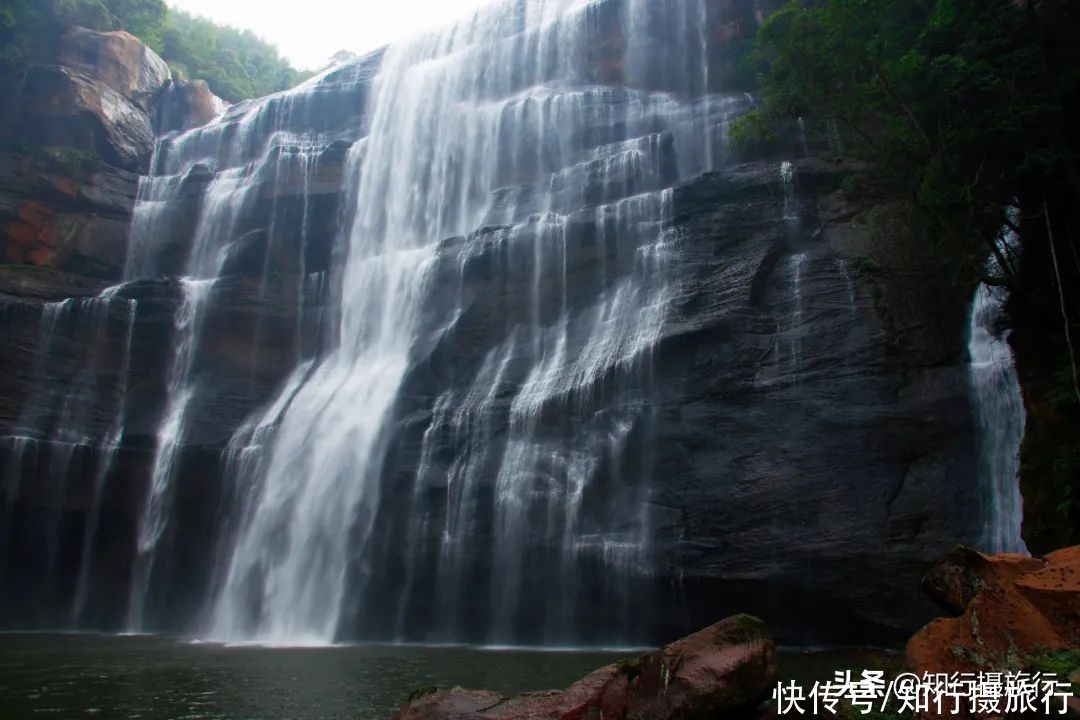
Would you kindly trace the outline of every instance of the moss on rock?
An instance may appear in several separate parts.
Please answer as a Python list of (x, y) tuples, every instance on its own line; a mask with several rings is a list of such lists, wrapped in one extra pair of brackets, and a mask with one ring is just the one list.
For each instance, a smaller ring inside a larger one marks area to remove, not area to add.
[(411, 703), (434, 694), (444, 689), (437, 686), (429, 686), (427, 687), (421, 688), (414, 691), (407, 697), (407, 702)]
[(716, 642), (721, 645), (728, 644), (732, 645), (753, 642), (765, 641), (771, 638), (771, 634), (765, 622), (756, 616), (745, 614), (738, 614), (725, 619), (716, 625)]

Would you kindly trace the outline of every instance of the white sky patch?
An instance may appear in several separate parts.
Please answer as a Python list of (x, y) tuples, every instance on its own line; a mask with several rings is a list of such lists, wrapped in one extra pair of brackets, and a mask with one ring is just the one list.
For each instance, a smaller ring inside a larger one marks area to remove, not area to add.
[(252, 31), (263, 39), (277, 46), (283, 55), (298, 69), (316, 69), (324, 66), (335, 51), (346, 50), (362, 54), (398, 40), (469, 15), (472, 10), (489, 3), (493, 0), (166, 0), (169, 6), (211, 19), (218, 23)]

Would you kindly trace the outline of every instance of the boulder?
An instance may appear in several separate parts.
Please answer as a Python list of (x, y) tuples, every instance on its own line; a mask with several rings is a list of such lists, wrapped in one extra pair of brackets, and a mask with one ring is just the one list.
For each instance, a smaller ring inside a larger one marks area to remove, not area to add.
[(163, 60), (136, 38), (125, 32), (102, 33), (74, 26), (62, 36), (53, 63), (31, 66), (22, 81), (14, 84), (6, 102), (13, 110), (1, 129), (2, 134), (24, 146), (69, 149), (134, 172), (145, 172), (153, 148), (154, 138), (151, 115), (155, 99), (171, 75)]
[(154, 96), (166, 85), (171, 74), (166, 62), (134, 36), (124, 31), (98, 32), (74, 25), (66, 31), (60, 41), (57, 58), (58, 64), (80, 71), (115, 91), (148, 112), (152, 109)]
[(31, 67), (27, 72), (26, 81), (17, 100), (22, 108), (16, 121), (15, 133), (23, 142), (32, 146), (69, 148), (98, 158), (112, 165), (136, 172), (147, 170), (154, 143), (154, 135), (149, 113), (136, 102), (83, 70), (60, 65)]
[(1024, 573), (1038, 570), (1045, 566), (1045, 562), (1039, 559), (1011, 553), (1006, 553), (996, 556), (986, 556), (966, 546), (959, 545), (954, 548), (928, 572), (922, 581), (922, 589), (946, 611), (955, 615), (962, 614), (970, 603), (988, 582), (1005, 577), (1012, 579)]
[(157, 107), (158, 133), (181, 132), (202, 126), (222, 113), (227, 106), (225, 101), (213, 94), (206, 82), (202, 80), (187, 81), (175, 81), (169, 84)]
[(751, 711), (766, 698), (778, 678), (772, 638), (761, 619), (738, 614), (650, 654), (599, 669), (563, 691), (534, 692), (508, 699), (492, 692), (457, 688), (416, 693), (399, 709), (398, 720), (456, 720), (467, 717), (506, 720), (582, 720), (596, 718), (608, 720), (705, 720), (740, 711)]
[[(916, 673), (965, 672), (1016, 670), (1026, 667), (1031, 658), (1047, 651), (1080, 647), (1080, 550), (1080, 546), (1056, 552), (1042, 559), (1024, 558), (1013, 555), (985, 556), (966, 549), (954, 551), (944, 563), (953, 569), (946, 574), (940, 565), (931, 572), (930, 586), (949, 586), (943, 594), (953, 606), (972, 594), (960, 617), (935, 620), (918, 632), (906, 646), (907, 665)], [(953, 577), (952, 583), (941, 583), (941, 577)]]

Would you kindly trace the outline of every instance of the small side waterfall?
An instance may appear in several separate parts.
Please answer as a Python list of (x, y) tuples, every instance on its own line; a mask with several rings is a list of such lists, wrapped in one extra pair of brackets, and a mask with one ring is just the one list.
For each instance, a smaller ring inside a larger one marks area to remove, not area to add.
[(782, 216), (784, 220), (790, 223), (798, 220), (798, 201), (796, 183), (795, 167), (791, 161), (783, 161), (781, 164), (779, 174), (784, 196)]
[(799, 253), (791, 257), (792, 289), (792, 310), (790, 324), (790, 371), (795, 382), (797, 382), (800, 364), (803, 317), (805, 306), (805, 300), (803, 296), (803, 270), (807, 255), (803, 253)]
[[(1001, 327), (1004, 304), (1007, 297), (1004, 289), (980, 284), (976, 291), (971, 311), (969, 344), (971, 385), (974, 396), (978, 429), (979, 464), (978, 475), (986, 509), (982, 550), (988, 552), (1013, 552), (1027, 554), (1027, 549), (1021, 535), (1023, 508), (1018, 479), (1020, 464), (1020, 450), (1024, 435), (1026, 415), (1022, 392), (1012, 352), (1008, 342), (1009, 332)], [(1014, 247), (1018, 240), (1012, 231), (1004, 231), (1000, 244)], [(991, 259), (991, 269), (996, 268), (996, 261)]]
[[(105, 496), (107, 481), (114, 467), (123, 437), (130, 378), (132, 348), (137, 312), (137, 300), (125, 300), (125, 332), (121, 353), (119, 373), (120, 381), (114, 411), (114, 419), (102, 446), (102, 452), (95, 470), (93, 488), (81, 545), (82, 552), (72, 605), (72, 626), (79, 628), (91, 589), (94, 565), (94, 552), (100, 528), (102, 504)], [(101, 294), (98, 302), (104, 302), (107, 308), (123, 287), (117, 286), (108, 289)]]
[(193, 280), (185, 277), (181, 282), (182, 296), (177, 314), (175, 332), (177, 348), (172, 368), (169, 373), (164, 418), (159, 427), (150, 483), (149, 495), (139, 524), (136, 542), (136, 556), (128, 623), (130, 630), (135, 631), (143, 627), (145, 602), (156, 558), (156, 550), (167, 523), (173, 480), (181, 446), (184, 440), (186, 415), (195, 390), (191, 383), (191, 373), (197, 339), (198, 325), (214, 280)]

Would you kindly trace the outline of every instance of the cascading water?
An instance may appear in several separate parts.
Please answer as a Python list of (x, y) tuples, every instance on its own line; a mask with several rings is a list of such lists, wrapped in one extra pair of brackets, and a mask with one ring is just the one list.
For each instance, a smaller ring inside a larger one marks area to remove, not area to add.
[(806, 253), (798, 253), (791, 258), (792, 276), (792, 295), (793, 309), (790, 324), (791, 330), (790, 365), (791, 371), (794, 375), (799, 371), (800, 355), (800, 335), (802, 331), (804, 306), (805, 302), (803, 296), (803, 268), (806, 258)]
[[(646, 469), (630, 483), (617, 472), (632, 435), (648, 447), (649, 350), (658, 341), (676, 284), (677, 238), (669, 227), (671, 184), (708, 168), (723, 118), (746, 99), (709, 96), (702, 2), (627, 3), (628, 83), (675, 92), (614, 88), (597, 82), (588, 56), (589, 24), (613, 4), (535, 0), (496, 5), (449, 29), (388, 50), (374, 86), (369, 134), (349, 155), (351, 223), (344, 237), (347, 259), (338, 279), (340, 300), (334, 351), (288, 384), (289, 401), (276, 403), (254, 427), (274, 427), (267, 456), (261, 462), (213, 612), (212, 637), (294, 643), (331, 641), (347, 621), (367, 635), (384, 635), (377, 620), (346, 617), (346, 592), (355, 594), (365, 613), (387, 618), (397, 639), (459, 639), (471, 634), (489, 642), (568, 642), (583, 637), (571, 610), (598, 587), (589, 578), (598, 567), (615, 579), (647, 576), (650, 509)], [(410, 382), (429, 353), (462, 332), (475, 299), (467, 288), (480, 267), (505, 256), (510, 279), (530, 287), (523, 307), (506, 307), (504, 335), (464, 385), (434, 394), (425, 404), (430, 417), (407, 491), (384, 483), (388, 449)], [(569, 268), (582, 252), (597, 253), (597, 277), (570, 279)], [(634, 600), (628, 586), (602, 589), (625, 620)], [(656, 52), (657, 26), (667, 27), (687, 53)], [(609, 490), (608, 517), (584, 510), (588, 495)], [(456, 277), (457, 295), (440, 307), (436, 299), (447, 275)], [(626, 636), (622, 627), (600, 630), (609, 639)], [(476, 622), (477, 602), (487, 607), (488, 622)], [(647, 449), (632, 464), (647, 469)], [(386, 528), (388, 515), (404, 528)], [(535, 595), (544, 582), (558, 586)]]
[[(110, 287), (95, 296), (42, 304), (37, 341), (36, 371), (14, 435), (3, 440), (12, 447), (5, 459), (6, 491), (3, 501), (3, 530), (0, 545), (17, 541), (40, 575), (29, 580), (32, 587), (51, 602), (61, 598), (70, 608), (63, 622), (77, 628), (89, 593), (100, 506), (120, 444), (127, 398), (128, 362), (136, 318), (137, 302), (121, 296), (122, 287)], [(9, 537), (10, 515), (21, 493), (35, 493), (39, 484), (44, 482), (47, 496), (56, 507), (64, 507), (75, 495), (88, 494), (89, 511), (81, 527), (56, 514), (29, 537)], [(64, 546), (78, 537), (77, 566), (67, 573), (58, 567)], [(82, 358), (76, 373), (66, 378), (61, 368), (76, 347)], [(81, 487), (87, 475), (92, 479), (89, 489)]]
[[(982, 551), (995, 553), (1004, 552), (1029, 553), (1021, 535), (1023, 503), (1019, 488), (1020, 450), (1024, 437), (1026, 414), (1021, 387), (1008, 337), (1009, 332), (1001, 327), (1006, 293), (1002, 288), (979, 284), (971, 308), (969, 344), (970, 379), (975, 400), (976, 418), (980, 433), (978, 438), (979, 456), (978, 476), (986, 507)], [(1015, 249), (1018, 239), (1013, 231), (1006, 229), (997, 243), (1006, 251)], [(993, 257), (989, 262), (991, 273), (997, 270), (997, 261)]]
[(795, 182), (795, 169), (793, 164), (789, 161), (782, 161), (780, 168), (780, 179), (783, 189), (784, 196), (783, 213), (783, 220), (791, 222), (798, 220), (797, 207), (797, 200)]
[[(151, 175), (142, 179), (133, 221), (127, 268), (128, 280), (174, 271), (179, 261), (185, 269), (180, 281), (174, 332), (175, 348), (167, 379), (165, 402), (158, 430), (148, 495), (137, 530), (135, 563), (127, 623), (131, 630), (141, 630), (158, 624), (146, 616), (155, 584), (155, 570), (170, 521), (185, 444), (213, 395), (212, 371), (203, 359), (209, 320), (219, 309), (220, 297), (252, 275), (258, 278), (257, 299), (271, 303), (270, 292), (284, 293), (295, 306), (294, 359), (312, 352), (300, 338), (305, 333), (300, 325), (309, 302), (321, 302), (324, 288), (318, 272), (307, 272), (313, 177), (318, 171), (320, 158), (349, 126), (360, 119), (359, 113), (344, 121), (331, 108), (319, 105), (324, 83), (357, 81), (336, 68), (293, 91), (229, 109), (208, 126), (165, 137), (157, 143)], [(239, 429), (224, 458), (227, 469), (249, 469), (247, 443), (262, 442), (268, 429), (248, 424)], [(169, 242), (187, 222), (188, 236), (179, 232), (181, 243)], [(263, 226), (251, 224), (256, 216)], [(265, 207), (267, 194), (273, 201)]]
[(180, 448), (184, 439), (185, 417), (195, 389), (191, 384), (191, 373), (199, 322), (214, 280), (194, 280), (186, 278), (181, 281), (182, 296), (177, 316), (175, 332), (178, 347), (168, 379), (165, 416), (159, 428), (148, 497), (143, 515), (140, 520), (136, 542), (136, 560), (129, 613), (129, 629), (136, 630), (143, 628), (145, 597), (150, 583), (157, 546), (165, 529), (171, 497), (171, 487)]
[[(121, 359), (119, 371), (119, 389), (114, 412), (114, 419), (103, 442), (101, 456), (94, 474), (94, 482), (81, 545), (82, 551), (71, 612), (73, 627), (79, 627), (91, 589), (94, 557), (93, 552), (100, 528), (101, 510), (108, 478), (113, 469), (123, 436), (125, 412), (128, 398), (131, 355), (137, 309), (137, 300), (125, 300), (126, 319), (124, 339), (121, 349)], [(105, 290), (96, 301), (108, 307), (119, 294), (122, 288), (117, 286)]]

